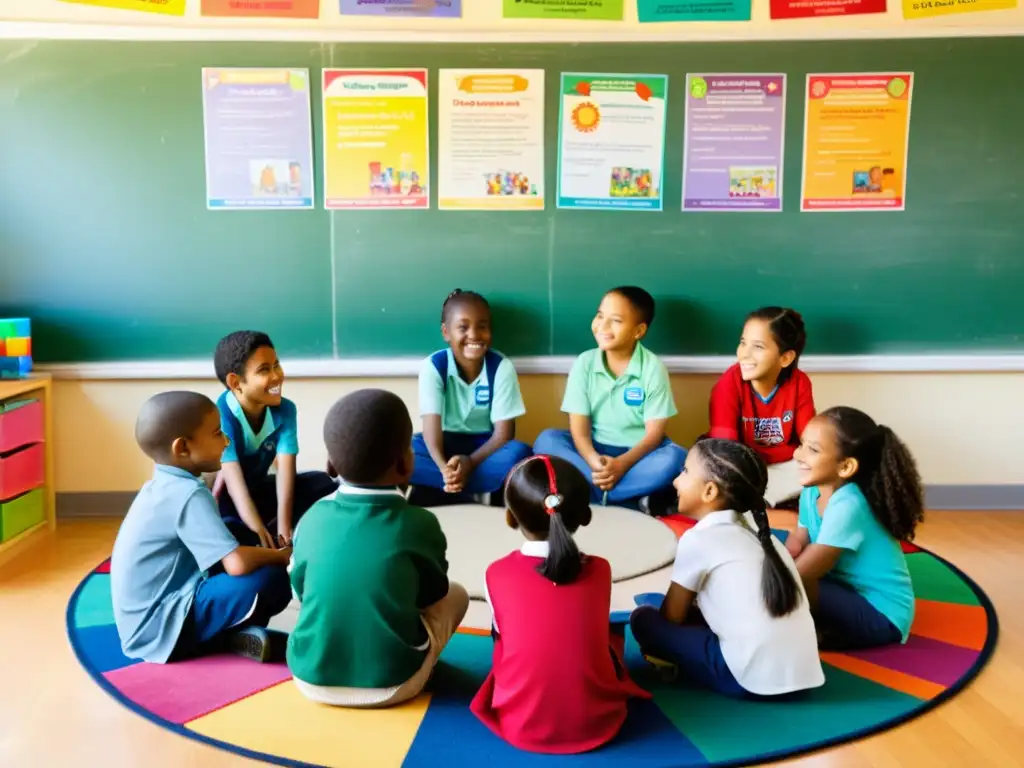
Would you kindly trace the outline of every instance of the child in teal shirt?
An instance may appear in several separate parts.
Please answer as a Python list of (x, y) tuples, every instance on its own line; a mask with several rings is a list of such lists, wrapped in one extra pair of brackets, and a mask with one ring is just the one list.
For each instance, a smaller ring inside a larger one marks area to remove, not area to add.
[(914, 617), (914, 592), (900, 541), (910, 541), (923, 517), (923, 496), (918, 472), (910, 452), (890, 428), (877, 424), (863, 412), (847, 407), (835, 407), (809, 421), (794, 456), (804, 489), (801, 495), (798, 528), (787, 539), (786, 546), (795, 559), (813, 608), (822, 650), (849, 650), (906, 642)]

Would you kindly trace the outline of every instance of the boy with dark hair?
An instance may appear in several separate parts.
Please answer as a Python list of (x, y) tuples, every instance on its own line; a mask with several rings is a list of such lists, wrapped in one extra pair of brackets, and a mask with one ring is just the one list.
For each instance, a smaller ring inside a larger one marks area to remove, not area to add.
[(662, 362), (641, 344), (655, 316), (655, 299), (645, 290), (635, 286), (615, 287), (604, 296), (591, 326), (598, 348), (582, 353), (574, 363), (568, 380), (561, 411), (569, 413), (570, 431), (545, 430), (534, 444), (534, 453), (558, 456), (574, 464), (591, 481), (593, 501), (625, 504), (651, 514), (651, 494), (670, 492), (671, 484), (685, 463), (686, 451), (666, 438), (665, 429), (669, 418), (677, 414), (667, 370)]
[[(267, 547), (290, 546), (294, 528), (301, 516), (313, 503), (336, 490), (336, 483), (324, 472), (295, 473), (298, 450), (296, 406), (281, 395), (284, 374), (272, 342), (264, 332), (238, 331), (223, 338), (216, 347), (214, 361), (217, 377), (226, 388), (217, 401), (223, 429), (231, 441), (222, 458), (222, 469), (214, 488), (226, 524), (240, 542)], [(276, 478), (268, 472), (276, 460)]]
[[(270, 642), (265, 627), (271, 617), (284, 610), (292, 599), (286, 567), (291, 549), (273, 550), (240, 546), (224, 525), (212, 495), (200, 478), (203, 472), (216, 472), (227, 443), (214, 402), (199, 393), (178, 391), (158, 394), (146, 402), (138, 415), (135, 432), (137, 444), (156, 464), (153, 478), (142, 487), (118, 531), (111, 560), (111, 589), (115, 621), (124, 655), (158, 664), (188, 658), (210, 648), (219, 637), (233, 650), (265, 662), (270, 656)], [(205, 573), (216, 567), (224, 572), (211, 576)]]
[(298, 689), (308, 698), (319, 703), (352, 707), (385, 707), (412, 699), (423, 689), (442, 651), (466, 613), (469, 599), (465, 588), (447, 579), (446, 540), (436, 517), (425, 509), (408, 504), (401, 490), (408, 482), (413, 470), (412, 423), (404, 402), (394, 394), (381, 390), (359, 390), (339, 400), (329, 411), (323, 430), (331, 465), (343, 481), (335, 497), (320, 501), (307, 512), (297, 533), (290, 571), (293, 592), (301, 604), (298, 619), (288, 643), (288, 664)]

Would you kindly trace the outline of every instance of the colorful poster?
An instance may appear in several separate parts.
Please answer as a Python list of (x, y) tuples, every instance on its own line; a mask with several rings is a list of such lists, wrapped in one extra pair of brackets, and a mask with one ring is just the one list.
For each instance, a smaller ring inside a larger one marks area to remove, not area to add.
[(622, 21), (624, 17), (624, 0), (503, 0), (503, 17), (509, 19), (544, 19), (599, 20)]
[(324, 134), (324, 168), (325, 206), (329, 209), (427, 208), (429, 204), (429, 158), (427, 69), (368, 69), (324, 69), (322, 75)]
[(259, 17), (316, 19), (319, 15), (320, 0), (202, 0), (200, 8), (202, 16), (213, 17)]
[(558, 208), (661, 210), (668, 78), (664, 75), (602, 74), (562, 73), (560, 99), (558, 175)]
[(345, 15), (380, 15), (430, 17), (462, 17), (462, 0), (340, 0), (340, 14)]
[(786, 76), (782, 74), (688, 74), (683, 161), (683, 210), (717, 211), (781, 211), (786, 91)]
[(62, 0), (63, 2), (100, 7), (151, 13), (156, 13), (182, 16), (185, 11), (186, 0)]
[(927, 17), (964, 13), (970, 13), (1012, 9), (1018, 8), (1018, 0), (902, 0), (903, 14), (905, 19), (915, 19)]
[(441, 69), (439, 75), (439, 164), (438, 171), (439, 209), (447, 210), (543, 210), (545, 206), (544, 183), (544, 70), (481, 69), (469, 70)]
[(312, 148), (309, 71), (304, 69), (203, 68), (202, 73), (207, 193), (207, 208), (218, 210), (265, 209), (308, 209), (314, 206), (314, 174)]
[(786, 19), (828, 16), (885, 13), (887, 9), (886, 0), (770, 0), (770, 18), (775, 19)]
[(637, 5), (639, 21), (643, 23), (672, 22), (720, 21), (750, 21), (752, 0), (637, 0)]
[(904, 210), (910, 114), (913, 74), (903, 73), (810, 74), (807, 78), (804, 145), (805, 152), (801, 201), (801, 211), (873, 210)]

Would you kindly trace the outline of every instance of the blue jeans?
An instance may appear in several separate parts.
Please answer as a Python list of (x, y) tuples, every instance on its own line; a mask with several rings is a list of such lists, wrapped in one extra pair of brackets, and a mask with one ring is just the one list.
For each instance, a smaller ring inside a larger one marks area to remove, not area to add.
[[(521, 441), (510, 440), (474, 468), (463, 490), (467, 494), (491, 493), (500, 490), (511, 468), (531, 454), (530, 447)], [(431, 457), (422, 434), (417, 432), (413, 439), (413, 449), (416, 456), (410, 485), (438, 489), (444, 489), (443, 476)], [(446, 459), (459, 455), (470, 455), (490, 439), (490, 434), (474, 434), (443, 432), (443, 451)]]
[(251, 626), (266, 626), (271, 618), (285, 610), (292, 598), (289, 575), (283, 566), (265, 566), (242, 576), (231, 576), (223, 572), (200, 581), (192, 605), (170, 660), (181, 660), (198, 655), (207, 646), (228, 630)]
[(643, 653), (675, 664), (683, 677), (726, 696), (737, 698), (746, 698), (752, 695), (738, 683), (725, 662), (718, 637), (706, 625), (694, 624), (679, 625), (669, 621), (661, 615), (659, 609), (645, 604), (635, 609), (630, 618), (632, 632)]
[(818, 582), (818, 600), (814, 615), (821, 650), (838, 651), (863, 649), (901, 643), (903, 634), (879, 611), (851, 587), (837, 580), (825, 577)]
[[(615, 504), (633, 501), (670, 487), (676, 476), (680, 473), (685, 462), (687, 451), (666, 438), (661, 445), (634, 465), (608, 493), (608, 502)], [(564, 459), (575, 465), (590, 483), (592, 475), (592, 470), (576, 449), (571, 433), (566, 430), (548, 429), (539, 435), (533, 447), (534, 454), (546, 454)], [(595, 441), (592, 445), (599, 454), (615, 458), (622, 455), (630, 448), (604, 445)], [(591, 498), (593, 503), (601, 503), (604, 493), (591, 483)]]
[[(325, 472), (309, 471), (296, 474), (292, 510), (292, 526), (293, 532), (303, 514), (317, 501), (337, 491), (339, 485)], [(255, 481), (247, 479), (247, 488), (261, 518), (270, 533), (277, 536), (277, 502), (276, 475), (268, 475)], [(224, 487), (219, 496), (219, 509), (226, 526), (240, 544), (248, 546), (260, 546), (259, 536), (249, 529), (240, 518), (228, 491)]]

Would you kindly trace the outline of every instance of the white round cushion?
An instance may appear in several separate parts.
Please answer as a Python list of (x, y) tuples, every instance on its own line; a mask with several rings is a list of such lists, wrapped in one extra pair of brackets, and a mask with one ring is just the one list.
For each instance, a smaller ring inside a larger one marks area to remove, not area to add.
[[(627, 580), (662, 568), (674, 560), (678, 538), (669, 528), (658, 520), (638, 512), (622, 508), (594, 505), (592, 522), (577, 531), (574, 537), (581, 551), (607, 559), (611, 566), (613, 582)], [(525, 540), (520, 532), (507, 527), (504, 509), (477, 505), (453, 505), (431, 509), (439, 521), (446, 537), (450, 579), (464, 585), (472, 598), (484, 599), (484, 581), (486, 568), (494, 561), (520, 548)]]

